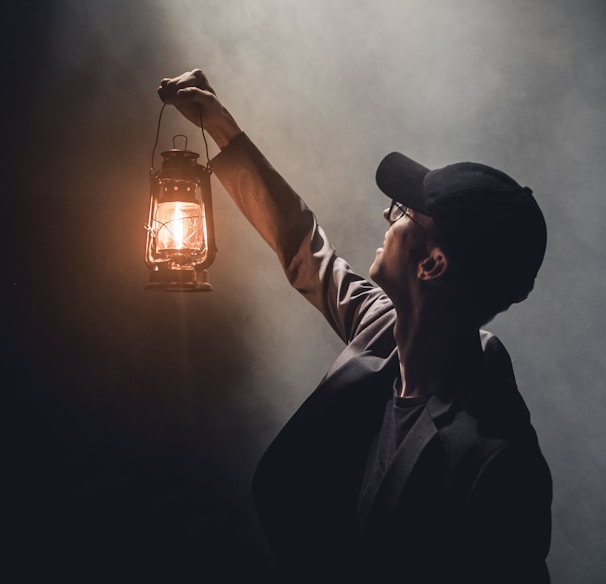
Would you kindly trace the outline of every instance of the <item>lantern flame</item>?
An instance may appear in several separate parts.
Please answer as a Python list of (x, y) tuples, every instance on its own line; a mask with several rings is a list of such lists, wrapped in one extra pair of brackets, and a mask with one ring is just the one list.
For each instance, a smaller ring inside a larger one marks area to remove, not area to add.
[(159, 203), (155, 220), (155, 228), (158, 252), (177, 250), (199, 250), (205, 246), (205, 224), (203, 210), (199, 204), (179, 201)]

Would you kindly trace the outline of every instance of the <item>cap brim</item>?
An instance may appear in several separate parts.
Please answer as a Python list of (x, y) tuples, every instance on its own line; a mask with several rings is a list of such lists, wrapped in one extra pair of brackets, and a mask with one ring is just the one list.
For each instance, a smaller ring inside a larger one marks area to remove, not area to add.
[(416, 211), (423, 213), (428, 213), (427, 203), (425, 199), (423, 184), (425, 177), (431, 170), (398, 152), (392, 152), (385, 157), (378, 166), (376, 173), (376, 182), (381, 191), (389, 197)]

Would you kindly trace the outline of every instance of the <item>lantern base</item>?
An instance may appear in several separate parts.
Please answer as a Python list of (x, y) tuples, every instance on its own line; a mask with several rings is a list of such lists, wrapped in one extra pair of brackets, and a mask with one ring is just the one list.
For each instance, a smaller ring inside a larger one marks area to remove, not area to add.
[(150, 282), (144, 286), (146, 291), (188, 292), (199, 292), (212, 291), (213, 287), (208, 280), (208, 270), (195, 270), (191, 269), (183, 270), (160, 269), (150, 272)]

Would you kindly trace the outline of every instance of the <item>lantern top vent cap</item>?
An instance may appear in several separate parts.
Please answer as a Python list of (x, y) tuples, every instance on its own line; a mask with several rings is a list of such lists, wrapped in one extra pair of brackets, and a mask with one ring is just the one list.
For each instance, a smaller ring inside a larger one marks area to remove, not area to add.
[(187, 150), (172, 149), (161, 153), (163, 158), (162, 167), (163, 170), (172, 169), (185, 171), (186, 169), (191, 170), (197, 168), (197, 159), (199, 158), (199, 154), (195, 152)]
[(162, 157), (166, 160), (189, 160), (194, 161), (198, 159), (200, 155), (193, 151), (177, 149), (175, 148), (161, 153)]

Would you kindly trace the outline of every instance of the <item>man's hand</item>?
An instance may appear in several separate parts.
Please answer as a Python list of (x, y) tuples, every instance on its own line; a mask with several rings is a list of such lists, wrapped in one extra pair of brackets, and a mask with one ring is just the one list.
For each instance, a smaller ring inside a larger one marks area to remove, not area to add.
[(232, 138), (241, 133), (241, 129), (228, 111), (217, 98), (215, 92), (209, 83), (207, 78), (201, 70), (196, 69), (174, 78), (166, 78), (162, 80), (158, 90), (158, 94), (164, 103), (174, 105), (183, 115), (187, 119), (200, 127), (201, 120), (205, 128), (221, 149), (225, 148)]

